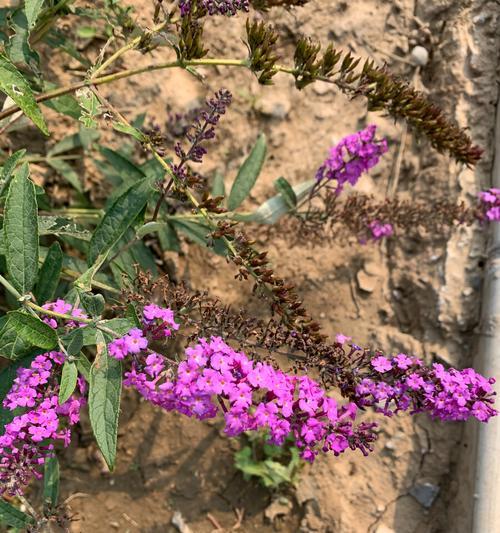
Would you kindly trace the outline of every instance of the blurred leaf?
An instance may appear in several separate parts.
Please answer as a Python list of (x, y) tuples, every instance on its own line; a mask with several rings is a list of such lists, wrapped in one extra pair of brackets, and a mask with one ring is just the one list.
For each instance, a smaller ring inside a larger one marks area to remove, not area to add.
[(34, 519), (8, 503), (2, 498), (0, 498), (0, 523), (22, 530), (26, 530), (29, 526), (33, 526), (35, 522)]
[(59, 405), (63, 405), (72, 395), (76, 389), (78, 374), (77, 366), (74, 362), (66, 361), (65, 360), (62, 370), (59, 393)]
[(14, 11), (10, 20), (10, 27), (13, 33), (9, 39), (8, 50), (8, 55), (13, 63), (25, 63), (32, 71), (37, 72), (40, 61), (38, 53), (31, 48), (29, 41), (29, 35), (32, 28), (29, 25), (26, 12), (20, 8)]
[(83, 193), (83, 186), (78, 175), (74, 169), (67, 161), (55, 158), (47, 157), (46, 162), (51, 167), (80, 193)]
[(7, 190), (11, 180), (14, 175), (16, 167), (21, 159), (26, 153), (26, 149), (21, 149), (12, 154), (4, 163), (0, 177), (0, 198), (4, 193)]
[(231, 189), (228, 200), (228, 208), (231, 212), (236, 209), (246, 199), (254, 185), (260, 173), (265, 159), (267, 148), (267, 144), (265, 135), (261, 133), (258, 138), (251, 152), (240, 168)]
[(223, 196), (225, 196), (225, 188), (224, 177), (221, 173), (217, 171), (214, 176), (211, 194), (212, 197)]
[(48, 301), (53, 300), (60, 278), (63, 262), (63, 254), (60, 246), (58, 242), (54, 242), (50, 247), (40, 270), (35, 290), (36, 299), (38, 304), (42, 305)]
[(182, 220), (178, 220), (172, 219), (171, 224), (174, 228), (185, 234), (192, 241), (202, 246), (211, 248), (217, 255), (226, 256), (227, 254), (227, 249), (226, 245), (222, 239), (215, 239), (213, 242), (213, 247), (209, 245), (208, 237), (211, 232), (210, 227), (201, 223)]
[(180, 252), (180, 242), (177, 233), (173, 227), (170, 223), (166, 223), (158, 232), (159, 239), (162, 250), (169, 251)]
[(91, 266), (96, 262), (99, 256), (103, 262), (108, 253), (123, 236), (147, 204), (148, 200), (153, 192), (151, 179), (147, 178), (137, 182), (130, 187), (125, 193), (115, 200), (95, 230), (90, 241), (88, 260), (88, 265)]
[(60, 49), (82, 64), (85, 69), (91, 68), (91, 62), (83, 55), (78, 51), (74, 43), (60, 30), (56, 28), (51, 28), (49, 32), (45, 35), (44, 40), (51, 48), (58, 48)]
[(12, 285), (23, 295), (31, 291), (36, 281), (38, 270), (38, 258), (39, 252), (37, 207), (34, 184), (29, 178), (29, 165), (25, 162), (15, 174), (10, 184), (5, 206), (4, 227), (4, 243), (7, 268)]
[(105, 157), (107, 161), (120, 176), (125, 183), (131, 184), (138, 180), (145, 178), (146, 176), (145, 172), (138, 167), (131, 161), (123, 155), (116, 151), (105, 147), (100, 147), (99, 149), (101, 154)]
[(137, 141), (142, 142), (146, 140), (146, 136), (140, 131), (136, 128), (132, 126), (124, 124), (123, 123), (114, 121), (112, 125), (114, 129), (120, 132), (131, 136), (137, 140)]
[(45, 135), (49, 135), (49, 132), (39, 107), (35, 100), (33, 93), (28, 83), (8, 58), (0, 53), (0, 90), (12, 98), (12, 99), (33, 122)]
[(297, 197), (292, 187), (288, 181), (285, 178), (281, 177), (276, 180), (274, 184), (276, 189), (282, 196), (289, 208), (292, 210), (297, 206)]
[(31, 30), (34, 28), (37, 19), (43, 7), (44, 0), (25, 0), (25, 7), (24, 9), (29, 29)]
[(59, 463), (57, 458), (54, 454), (46, 459), (44, 465), (44, 481), (43, 498), (45, 502), (49, 504), (51, 508), (55, 508), (57, 505), (59, 497), (59, 486), (60, 478)]
[(88, 393), (90, 422), (98, 445), (110, 470), (114, 469), (116, 454), (122, 378), (122, 369), (121, 362), (109, 356), (105, 340), (102, 332), (98, 331), (96, 336), (97, 344), (97, 355), (90, 372), (89, 395)]
[(58, 235), (56, 236), (66, 235), (83, 240), (89, 241), (91, 237), (90, 231), (82, 225), (75, 223), (73, 219), (66, 218), (62, 216), (52, 216), (48, 215), (38, 217), (39, 234), (42, 235)]
[(78, 36), (79, 37), (85, 39), (91, 39), (95, 37), (97, 33), (97, 29), (89, 26), (81, 26), (77, 28), (76, 32)]
[[(244, 215), (238, 218), (241, 220), (255, 222), (265, 224), (275, 224), (281, 217), (290, 212), (290, 207), (282, 194), (278, 194), (265, 202), (255, 211), (249, 215)], [(309, 180), (309, 181), (301, 183), (293, 187), (294, 192), (298, 203), (307, 196), (317, 180)]]
[(30, 343), (35, 346), (49, 350), (54, 349), (57, 345), (57, 334), (51, 327), (32, 315), (19, 311), (12, 311), (8, 313), (8, 325), (13, 328), (23, 340)]

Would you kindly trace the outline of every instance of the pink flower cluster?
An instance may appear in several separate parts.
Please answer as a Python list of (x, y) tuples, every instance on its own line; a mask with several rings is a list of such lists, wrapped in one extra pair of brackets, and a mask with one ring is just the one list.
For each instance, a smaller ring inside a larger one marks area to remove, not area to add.
[[(62, 299), (57, 299), (56, 301), (47, 303), (42, 306), (44, 309), (55, 312), (72, 316), (76, 318), (87, 318), (87, 316), (81, 308), (74, 307)], [(60, 325), (55, 317), (51, 316), (48, 316), (42, 319), (47, 324), (54, 329), (57, 329)], [(64, 325), (71, 328), (78, 327), (83, 327), (87, 324), (75, 321), (68, 321), (64, 323)]]
[(361, 380), (356, 389), (356, 403), (360, 406), (375, 406), (378, 411), (390, 416), (395, 412), (411, 409), (411, 413), (427, 412), (434, 418), (438, 418), (444, 421), (452, 421), (465, 420), (472, 417), (486, 423), (491, 417), (498, 414), (492, 406), (495, 393), (491, 385), (496, 382), (494, 378), (487, 379), (470, 368), (459, 370), (453, 368), (447, 369), (441, 364), (436, 363), (427, 368), (421, 360), (402, 353), (390, 358), (380, 355), (371, 360), (372, 372)]
[(306, 376), (289, 375), (264, 363), (251, 361), (245, 354), (235, 351), (220, 338), (212, 337), (209, 341), (202, 339), (194, 346), (186, 349), (186, 359), (179, 364), (175, 376), (171, 368), (167, 368), (165, 358), (155, 352), (147, 351), (147, 330), (141, 336), (135, 328), (125, 336), (127, 347), (135, 339), (144, 339), (144, 348), (139, 350), (127, 348), (116, 353), (116, 340), (109, 345), (109, 354), (121, 359), (124, 352), (133, 356), (132, 369), (125, 373), (124, 385), (136, 388), (142, 396), (156, 405), (201, 419), (212, 418), (222, 411), (225, 419), (225, 433), (233, 437), (247, 431), (266, 430), (272, 443), (280, 446), (291, 432), (303, 457), (311, 462), (320, 451), (332, 451), (337, 455), (349, 448), (359, 448), (365, 455), (372, 449), (371, 444), (376, 438), (373, 423), (352, 424), (358, 410), (353, 403), (340, 407), (335, 400), (327, 396), (323, 388), (315, 381)]
[(335, 193), (340, 195), (346, 182), (354, 186), (362, 174), (375, 166), (379, 162), (380, 158), (388, 149), (386, 138), (379, 140), (375, 139), (376, 129), (376, 125), (369, 125), (364, 129), (356, 133), (346, 136), (336, 145), (331, 148), (329, 156), (324, 162), (318, 170), (316, 174), (316, 180), (321, 181), (326, 180), (331, 181), (336, 180), (336, 186)]
[(496, 188), (490, 188), (489, 190), (480, 192), (479, 197), (481, 204), (481, 206), (484, 211), (484, 219), (491, 221), (500, 221), (500, 189)]
[(179, 326), (174, 319), (174, 314), (172, 310), (168, 308), (162, 308), (154, 304), (149, 304), (143, 308), (143, 329), (135, 328), (131, 329), (128, 334), (111, 342), (108, 346), (108, 350), (111, 356), (117, 359), (124, 359), (127, 355), (140, 353), (148, 348), (148, 340), (147, 335), (152, 340), (158, 340), (172, 335), (172, 330), (178, 330)]
[(368, 226), (371, 232), (372, 239), (376, 241), (389, 236), (393, 235), (394, 231), (392, 224), (388, 223), (383, 223), (378, 220), (373, 220)]
[(5, 425), (4, 434), (0, 436), (0, 494), (7, 493), (11, 495), (21, 494), (32, 477), (41, 478), (40, 468), (48, 457), (53, 453), (54, 445), (52, 441), (59, 440), (67, 447), (71, 437), (69, 426), (76, 424), (79, 420), (80, 409), (85, 402), (86, 383), (82, 380), (78, 380), (79, 396), (73, 395), (64, 404), (59, 405), (58, 399), (59, 385), (55, 376), (55, 368), (64, 362), (64, 354), (55, 351), (36, 356), (29, 368), (19, 368), (12, 387), (2, 403), (4, 408), (15, 412), (22, 410), (21, 414), (14, 416), (11, 422)]

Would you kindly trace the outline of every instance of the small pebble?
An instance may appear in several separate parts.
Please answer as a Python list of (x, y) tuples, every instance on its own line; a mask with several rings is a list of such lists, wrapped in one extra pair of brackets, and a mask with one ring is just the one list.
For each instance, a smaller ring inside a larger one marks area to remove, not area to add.
[(424, 66), (428, 63), (429, 57), (429, 53), (425, 47), (419, 46), (415, 46), (412, 50), (410, 56), (410, 60), (416, 65), (420, 66)]

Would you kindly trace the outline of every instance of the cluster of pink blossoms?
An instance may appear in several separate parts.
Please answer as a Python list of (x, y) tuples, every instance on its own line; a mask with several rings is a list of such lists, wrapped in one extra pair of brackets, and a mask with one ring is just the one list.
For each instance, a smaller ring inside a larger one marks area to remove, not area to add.
[[(81, 308), (74, 307), (69, 303), (62, 299), (57, 299), (56, 301), (47, 303), (42, 306), (45, 309), (58, 313), (70, 315), (76, 318), (89, 318)], [(60, 324), (58, 323), (57, 319), (52, 316), (48, 316), (42, 319), (47, 324), (54, 329), (58, 328)], [(78, 327), (83, 327), (87, 324), (75, 321), (66, 321), (64, 325), (71, 328)]]
[(500, 221), (500, 189), (496, 188), (490, 188), (489, 190), (480, 192), (479, 197), (481, 205), (484, 211), (484, 219), (491, 221)]
[[(320, 451), (331, 451), (338, 455), (348, 448), (359, 449), (365, 454), (372, 450), (371, 443), (375, 440), (374, 423), (352, 424), (358, 410), (353, 403), (340, 407), (335, 400), (327, 396), (323, 388), (315, 381), (305, 376), (289, 375), (262, 362), (254, 362), (241, 352), (236, 352), (220, 338), (202, 339), (194, 346), (186, 349), (186, 359), (179, 364), (175, 374), (167, 366), (165, 358), (154, 352), (146, 350), (148, 333), (160, 326), (151, 323), (152, 305), (145, 309), (145, 330), (141, 336), (137, 327), (125, 337), (125, 344), (114, 340), (108, 347), (110, 355), (122, 359), (125, 353), (132, 356), (132, 369), (125, 373), (124, 385), (136, 388), (147, 400), (169, 411), (173, 410), (200, 419), (214, 418), (221, 411), (225, 419), (225, 433), (230, 436), (236, 436), (246, 431), (266, 430), (272, 444), (281, 445), (291, 432), (304, 459), (312, 461)], [(155, 307), (155, 316), (159, 318), (160, 310), (168, 315), (167, 328), (172, 326), (173, 316), (171, 311)], [(139, 349), (134, 339), (143, 339), (143, 348)]]
[(387, 152), (388, 148), (386, 139), (375, 139), (376, 129), (376, 125), (369, 125), (364, 129), (351, 135), (346, 136), (337, 144), (331, 148), (329, 156), (320, 167), (316, 173), (316, 179), (319, 181), (326, 180), (331, 181), (336, 180), (336, 186), (335, 193), (340, 195), (346, 182), (354, 186), (362, 174), (377, 165), (382, 155)]
[(376, 241), (389, 236), (393, 235), (394, 231), (392, 224), (388, 223), (383, 223), (378, 220), (374, 220), (368, 224), (371, 234), (372, 239)]
[(47, 457), (53, 454), (54, 446), (53, 441), (61, 440), (65, 447), (69, 444), (71, 436), (70, 427), (79, 421), (80, 410), (85, 403), (86, 384), (80, 377), (78, 381), (79, 395), (73, 395), (61, 406), (58, 399), (59, 385), (54, 372), (55, 368), (64, 362), (64, 353), (53, 351), (35, 357), (29, 368), (19, 368), (12, 387), (3, 402), (3, 407), (11, 411), (23, 410), (22, 414), (13, 417), (12, 421), (5, 425), (4, 432), (0, 437), (0, 495), (4, 493), (12, 495), (21, 494), (23, 489), (33, 477), (40, 479), (42, 475), (40, 471)]
[(411, 409), (411, 413), (427, 412), (434, 418), (438, 418), (444, 421), (459, 421), (473, 417), (486, 423), (490, 417), (497, 415), (497, 411), (492, 406), (495, 394), (492, 387), (495, 382), (494, 378), (487, 379), (470, 368), (459, 370), (453, 368), (447, 369), (441, 364), (436, 363), (427, 368), (420, 359), (403, 354), (399, 354), (394, 357), (377, 356), (371, 360), (372, 371), (368, 377), (363, 378), (356, 388), (356, 403), (360, 406), (375, 406), (376, 410), (390, 416), (395, 412)]

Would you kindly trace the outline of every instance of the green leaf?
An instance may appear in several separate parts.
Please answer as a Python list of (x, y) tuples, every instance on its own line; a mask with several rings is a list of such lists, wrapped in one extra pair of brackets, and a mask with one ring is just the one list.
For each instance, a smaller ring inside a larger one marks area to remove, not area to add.
[(66, 235), (78, 239), (89, 241), (91, 237), (90, 231), (82, 225), (75, 223), (73, 219), (67, 218), (60, 216), (38, 216), (39, 235), (52, 235), (61, 236)]
[(78, 121), (81, 113), (80, 107), (77, 100), (71, 95), (67, 94), (42, 102), (42, 104), (51, 109), (57, 112), (70, 117)]
[(59, 486), (60, 478), (59, 463), (56, 455), (46, 458), (44, 465), (44, 481), (43, 500), (53, 508), (57, 506), (59, 495)]
[(50, 247), (40, 270), (38, 281), (34, 292), (38, 303), (40, 305), (44, 304), (45, 302), (53, 300), (59, 281), (63, 263), (63, 254), (60, 246), (58, 242), (54, 242)]
[(163, 251), (169, 251), (180, 252), (181, 248), (179, 238), (176, 231), (171, 224), (167, 223), (158, 232), (159, 241)]
[(282, 196), (286, 203), (290, 209), (294, 209), (297, 205), (297, 197), (292, 187), (288, 181), (285, 178), (281, 177), (276, 180), (274, 184), (276, 189)]
[(260, 173), (266, 156), (267, 146), (265, 135), (261, 133), (258, 138), (251, 152), (240, 168), (230, 192), (228, 200), (228, 209), (232, 211), (239, 207), (248, 195), (253, 187)]
[(225, 196), (225, 188), (224, 177), (221, 173), (217, 171), (214, 176), (211, 194), (213, 198), (214, 197), (221, 196)]
[(14, 171), (18, 163), (25, 154), (27, 150), (21, 149), (13, 154), (5, 161), (3, 166), (2, 171), (0, 178), (0, 198), (4, 193), (7, 190), (12, 178), (14, 175)]
[(78, 372), (75, 362), (65, 361), (62, 370), (60, 385), (59, 396), (59, 405), (63, 405), (71, 396), (74, 392), (77, 384)]
[(10, 184), (5, 206), (4, 231), (4, 240), (7, 269), (13, 286), (23, 295), (31, 291), (36, 281), (38, 270), (38, 225), (36, 197), (34, 184), (29, 178), (29, 165), (25, 162), (16, 173)]
[[(281, 193), (276, 195), (265, 202), (255, 211), (251, 214), (238, 217), (241, 220), (255, 222), (263, 224), (275, 224), (281, 217), (290, 212), (291, 208)], [(293, 187), (294, 192), (298, 202), (299, 202), (307, 196), (317, 180), (309, 180)]]
[(33, 316), (20, 311), (13, 311), (8, 313), (9, 321), (9, 325), (15, 329), (15, 330), (21, 338), (35, 346), (49, 350), (54, 349), (57, 345), (57, 334), (51, 327)]
[(83, 330), (86, 328), (78, 328), (75, 329), (72, 333), (70, 341), (67, 346), (66, 350), (69, 356), (75, 356), (79, 354), (83, 346), (84, 342)]
[(140, 142), (144, 142), (146, 140), (146, 136), (140, 131), (132, 126), (118, 122), (113, 122), (112, 125), (114, 129), (120, 132), (131, 136)]
[(25, 63), (33, 72), (37, 73), (39, 69), (40, 58), (37, 52), (31, 48), (29, 40), (30, 31), (31, 31), (25, 11), (21, 9), (18, 9), (13, 12), (10, 22), (11, 36), (8, 45), (8, 54), (12, 63)]
[(78, 371), (85, 379), (88, 383), (90, 380), (91, 363), (90, 362), (84, 354), (80, 354), (80, 356), (77, 360), (76, 363)]
[[(172, 226), (184, 234), (191, 240), (197, 244), (207, 247), (209, 244), (208, 237), (211, 232), (210, 227), (202, 223), (183, 220), (177, 220), (173, 219), (171, 222)], [(219, 255), (226, 256), (227, 254), (227, 247), (222, 239), (214, 239), (212, 248), (215, 253)]]
[(34, 524), (34, 519), (8, 503), (2, 498), (0, 498), (0, 522), (12, 527), (24, 530), (29, 526)]
[(13, 360), (16, 360), (26, 355), (32, 351), (32, 345), (21, 338), (9, 322), (8, 316), (3, 316), (0, 320), (1, 321), (0, 332), (0, 356)]
[(44, 0), (25, 0), (25, 9), (26, 18), (28, 23), (28, 27), (30, 30), (34, 28), (37, 19), (41, 11), (43, 6)]
[(12, 98), (12, 99), (43, 133), (48, 136), (49, 132), (39, 107), (35, 100), (33, 93), (28, 83), (14, 65), (8, 58), (0, 53), (0, 90)]
[(75, 94), (79, 103), (81, 110), (80, 122), (87, 128), (98, 129), (98, 124), (97, 119), (101, 112), (101, 106), (99, 101), (95, 94), (87, 87), (78, 90)]
[(67, 161), (60, 159), (49, 157), (47, 157), (46, 161), (48, 165), (52, 168), (80, 193), (83, 193), (83, 185), (76, 171)]
[(100, 147), (100, 153), (105, 157), (107, 161), (120, 176), (125, 183), (133, 183), (146, 177), (146, 173), (122, 154), (114, 150), (104, 147)]
[(101, 316), (104, 310), (105, 302), (104, 297), (100, 294), (95, 294), (81, 293), (80, 297), (81, 299), (81, 304), (84, 309), (89, 315), (93, 317), (97, 317)]
[(101, 221), (95, 230), (90, 242), (88, 258), (88, 265), (91, 266), (98, 261), (98, 257), (103, 262), (110, 250), (125, 234), (128, 229), (133, 223), (137, 217), (145, 207), (153, 191), (151, 179), (147, 178), (137, 182), (127, 189), (124, 194), (118, 197), (110, 207)]
[(97, 345), (97, 355), (90, 372), (89, 397), (89, 413), (91, 425), (98, 445), (110, 470), (113, 470), (115, 463), (122, 380), (122, 371), (121, 362), (109, 356), (103, 334), (99, 330), (96, 335)]

